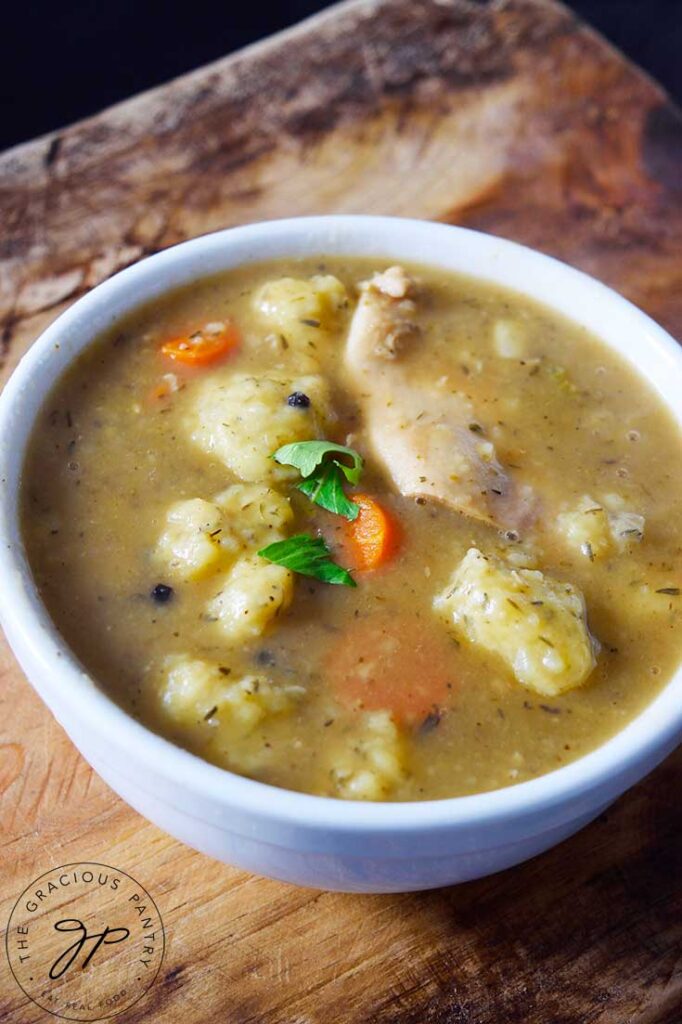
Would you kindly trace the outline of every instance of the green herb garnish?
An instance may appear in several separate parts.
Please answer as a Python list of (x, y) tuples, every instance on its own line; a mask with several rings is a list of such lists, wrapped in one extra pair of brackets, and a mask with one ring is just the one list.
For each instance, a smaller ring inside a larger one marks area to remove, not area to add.
[(363, 466), (363, 459), (357, 452), (350, 448), (324, 440), (311, 440), (313, 441), (296, 442), (282, 446), (272, 456), (279, 464), (295, 466), (304, 478), (310, 477), (322, 462), (327, 454), (334, 453), (345, 456), (353, 462), (351, 466), (337, 459), (333, 459), (333, 463), (339, 467), (348, 482), (354, 485), (358, 485)]
[(351, 521), (355, 520), (359, 513), (359, 506), (348, 498), (343, 488), (343, 477), (341, 469), (335, 462), (330, 461), (321, 466), (308, 478), (297, 485), (297, 489), (303, 493), (314, 503), (335, 514), (340, 515)]
[[(360, 512), (358, 506), (347, 497), (343, 489), (344, 479), (354, 485), (358, 485), (363, 467), (362, 457), (353, 449), (327, 441), (306, 441), (286, 445), (278, 449), (272, 456), (279, 464), (295, 466), (305, 480), (296, 486), (313, 502), (333, 513), (341, 515), (351, 521), (355, 520)], [(328, 455), (343, 456), (327, 459)]]
[(299, 534), (284, 540), (273, 543), (258, 551), (258, 555), (270, 561), (297, 573), (312, 577), (328, 583), (356, 587), (356, 582), (347, 570), (333, 562), (330, 551), (322, 538), (315, 538), (308, 534)]

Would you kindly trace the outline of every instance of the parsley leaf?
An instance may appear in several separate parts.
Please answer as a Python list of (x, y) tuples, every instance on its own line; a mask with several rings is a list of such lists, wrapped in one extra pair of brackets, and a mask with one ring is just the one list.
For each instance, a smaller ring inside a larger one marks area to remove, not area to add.
[(332, 464), (339, 468), (348, 482), (354, 485), (358, 485), (363, 467), (363, 459), (357, 452), (350, 448), (324, 440), (309, 441), (290, 443), (279, 448), (272, 456), (278, 463), (293, 466), (298, 469), (302, 477), (309, 478), (322, 463), (327, 454), (335, 453), (344, 456), (352, 461), (352, 465), (337, 458), (332, 459)]
[(328, 583), (356, 587), (356, 582), (347, 570), (333, 562), (328, 547), (321, 538), (315, 538), (308, 534), (300, 534), (281, 541), (275, 542), (258, 551), (258, 555), (270, 561), (300, 574), (310, 576)]
[(339, 467), (335, 462), (331, 461), (321, 466), (309, 477), (296, 486), (303, 493), (314, 503), (331, 512), (342, 516), (351, 521), (355, 520), (359, 513), (359, 506), (348, 498), (343, 489), (343, 477)]

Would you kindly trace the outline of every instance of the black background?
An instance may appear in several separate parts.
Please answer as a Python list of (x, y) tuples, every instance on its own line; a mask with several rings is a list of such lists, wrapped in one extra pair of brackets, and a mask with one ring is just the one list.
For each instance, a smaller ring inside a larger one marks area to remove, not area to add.
[[(7, 1), (0, 24), (0, 149), (75, 121), (144, 89), (163, 82), (295, 22), (329, 5), (321, 0), (287, 0), (277, 3), (256, 0), (224, 1), (190, 0), (181, 4), (166, 0), (43, 0), (37, 2)], [(570, 6), (658, 80), (679, 100), (682, 96), (682, 0), (576, 0)]]

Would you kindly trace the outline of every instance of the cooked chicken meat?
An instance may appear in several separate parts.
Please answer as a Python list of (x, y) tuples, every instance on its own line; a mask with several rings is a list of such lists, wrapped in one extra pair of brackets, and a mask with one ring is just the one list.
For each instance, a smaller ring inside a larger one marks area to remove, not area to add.
[(463, 394), (439, 387), (436, 380), (428, 384), (416, 382), (405, 356), (410, 348), (420, 344), (420, 329), (415, 322), (418, 294), (417, 285), (400, 266), (392, 267), (360, 285), (360, 299), (350, 327), (346, 350), (346, 364), (357, 387), (363, 407), (369, 443), (403, 495), (433, 499), (474, 518), (504, 526), (518, 525), (528, 515), (527, 502), (514, 493), (509, 479), (497, 459), (493, 444), (487, 440), (471, 401)]

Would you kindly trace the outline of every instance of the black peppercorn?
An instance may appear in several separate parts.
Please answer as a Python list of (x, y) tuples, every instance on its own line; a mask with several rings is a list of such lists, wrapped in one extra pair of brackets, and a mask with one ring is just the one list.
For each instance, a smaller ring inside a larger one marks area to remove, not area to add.
[(173, 589), (171, 586), (161, 583), (155, 585), (151, 592), (152, 599), (158, 603), (166, 603), (173, 597)]
[(298, 408), (308, 408), (310, 405), (310, 399), (306, 394), (297, 391), (288, 396), (287, 403), (290, 406)]

